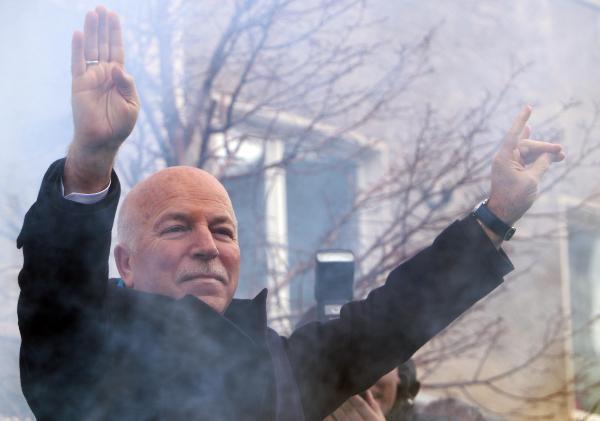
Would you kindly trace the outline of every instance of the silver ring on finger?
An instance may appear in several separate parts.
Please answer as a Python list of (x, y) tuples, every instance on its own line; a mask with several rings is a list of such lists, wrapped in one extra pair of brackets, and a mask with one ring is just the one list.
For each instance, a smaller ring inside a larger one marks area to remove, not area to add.
[(86, 59), (85, 64), (89, 66), (90, 65), (95, 65), (99, 64), (99, 60), (97, 59), (95, 60), (87, 60)]

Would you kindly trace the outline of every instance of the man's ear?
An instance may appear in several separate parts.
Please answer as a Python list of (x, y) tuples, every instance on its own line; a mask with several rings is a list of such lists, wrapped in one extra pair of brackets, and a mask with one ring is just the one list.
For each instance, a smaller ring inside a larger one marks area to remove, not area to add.
[(133, 288), (134, 285), (133, 280), (133, 275), (131, 265), (131, 252), (129, 248), (125, 245), (121, 244), (117, 244), (114, 249), (114, 256), (118, 271), (125, 284), (129, 288)]

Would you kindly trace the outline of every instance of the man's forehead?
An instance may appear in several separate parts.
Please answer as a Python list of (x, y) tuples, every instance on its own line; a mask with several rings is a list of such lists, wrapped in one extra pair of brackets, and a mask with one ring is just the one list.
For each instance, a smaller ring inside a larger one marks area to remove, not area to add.
[(181, 184), (187, 184), (201, 186), (210, 190), (221, 191), (225, 192), (225, 189), (219, 181), (211, 174), (201, 169), (187, 166), (177, 166), (163, 169), (157, 172), (143, 182), (151, 186), (173, 186)]
[(216, 178), (206, 171), (192, 167), (178, 166), (180, 167), (170, 167), (159, 171), (140, 183), (134, 190), (138, 189), (143, 193), (151, 195), (162, 194), (178, 190), (189, 191), (209, 198), (213, 197), (217, 199), (225, 196), (228, 200), (228, 195), (224, 187)]
[(201, 205), (222, 207), (235, 220), (230, 199), (226, 190), (217, 179), (205, 171), (192, 167), (170, 167), (156, 173), (136, 186), (130, 193), (132, 205), (139, 210), (154, 213), (161, 213), (171, 205), (179, 208), (188, 206)]

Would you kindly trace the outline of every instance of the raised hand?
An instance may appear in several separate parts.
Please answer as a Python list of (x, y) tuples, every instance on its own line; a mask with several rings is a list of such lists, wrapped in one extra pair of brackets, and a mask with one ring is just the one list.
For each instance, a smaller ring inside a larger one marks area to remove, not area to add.
[(532, 130), (526, 124), (531, 114), (532, 108), (527, 105), (519, 114), (505, 138), (493, 161), (491, 180), (491, 193), (487, 205), (490, 210), (507, 224), (512, 225), (529, 209), (537, 197), (540, 180), (552, 162), (562, 161), (565, 157), (561, 145), (529, 139)]
[(99, 5), (95, 11), (88, 12), (85, 18), (84, 32), (77, 31), (73, 34), (72, 45), (72, 104), (74, 124), (74, 138), (67, 158), (64, 181), (66, 194), (71, 191), (90, 192), (101, 190), (108, 184), (113, 162), (119, 147), (131, 132), (135, 124), (139, 110), (139, 102), (133, 78), (124, 71), (124, 51), (121, 28), (118, 16)]

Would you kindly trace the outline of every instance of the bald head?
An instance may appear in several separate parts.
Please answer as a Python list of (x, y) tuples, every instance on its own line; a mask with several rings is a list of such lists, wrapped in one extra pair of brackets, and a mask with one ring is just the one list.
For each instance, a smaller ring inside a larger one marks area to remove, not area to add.
[(211, 174), (201, 169), (187, 166), (176, 166), (160, 170), (136, 185), (126, 196), (121, 206), (117, 221), (117, 234), (119, 243), (134, 249), (140, 230), (147, 229), (147, 224), (153, 213), (166, 198), (183, 193), (188, 193), (190, 197), (195, 193), (200, 198), (210, 200), (212, 196), (216, 201), (221, 201), (230, 208), (230, 215), (235, 222), (235, 216), (229, 196), (223, 185)]
[(230, 199), (225, 189), (217, 179), (205, 171), (191, 167), (170, 167), (156, 173), (134, 187), (123, 201), (117, 224), (119, 241), (115, 249), (115, 258), (120, 275), (128, 287), (147, 292), (178, 298), (192, 294), (220, 312), (224, 312), (233, 297), (238, 284), (240, 260), (236, 220)]

